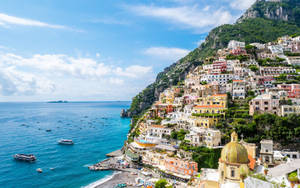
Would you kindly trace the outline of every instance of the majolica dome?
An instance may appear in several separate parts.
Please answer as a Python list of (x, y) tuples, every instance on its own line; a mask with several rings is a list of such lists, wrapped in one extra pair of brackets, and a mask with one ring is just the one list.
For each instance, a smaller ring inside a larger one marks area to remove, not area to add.
[(223, 147), (221, 154), (221, 161), (225, 162), (226, 163), (245, 164), (249, 164), (248, 155), (246, 148), (238, 142), (238, 137), (235, 131), (231, 135), (231, 142), (230, 142)]

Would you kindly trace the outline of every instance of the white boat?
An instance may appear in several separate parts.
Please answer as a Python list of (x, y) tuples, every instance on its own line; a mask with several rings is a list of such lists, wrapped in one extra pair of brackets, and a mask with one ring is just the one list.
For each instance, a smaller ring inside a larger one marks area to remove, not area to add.
[(58, 141), (59, 144), (66, 145), (73, 145), (74, 143), (72, 140), (62, 139)]
[(43, 172), (41, 168), (36, 169), (37, 172), (42, 173)]
[(15, 160), (25, 161), (28, 162), (32, 162), (36, 160), (36, 157), (32, 154), (16, 154), (13, 156)]

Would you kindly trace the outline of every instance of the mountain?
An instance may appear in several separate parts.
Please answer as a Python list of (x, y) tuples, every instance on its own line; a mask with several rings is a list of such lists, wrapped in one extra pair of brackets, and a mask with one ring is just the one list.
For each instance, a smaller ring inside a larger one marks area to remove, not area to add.
[(230, 40), (237, 40), (246, 42), (248, 44), (254, 42), (266, 43), (276, 40), (278, 37), (286, 35), (300, 34), (300, 0), (257, 0), (237, 21), (235, 24), (226, 24), (218, 27), (212, 30), (200, 46), (178, 61), (170, 66), (164, 69), (164, 71), (158, 74), (156, 80), (145, 89), (133, 98), (131, 106), (127, 111), (126, 116), (131, 117), (139, 115), (149, 108), (150, 108), (154, 101), (158, 99), (160, 93), (170, 86), (178, 84), (183, 81), (187, 73), (198, 65), (201, 65), (206, 58), (215, 54), (217, 50), (226, 47)]

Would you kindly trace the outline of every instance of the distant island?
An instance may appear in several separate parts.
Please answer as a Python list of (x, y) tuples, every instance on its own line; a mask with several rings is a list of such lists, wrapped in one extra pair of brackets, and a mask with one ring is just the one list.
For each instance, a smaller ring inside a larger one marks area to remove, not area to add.
[(68, 103), (68, 101), (59, 100), (57, 101), (48, 101), (48, 103)]

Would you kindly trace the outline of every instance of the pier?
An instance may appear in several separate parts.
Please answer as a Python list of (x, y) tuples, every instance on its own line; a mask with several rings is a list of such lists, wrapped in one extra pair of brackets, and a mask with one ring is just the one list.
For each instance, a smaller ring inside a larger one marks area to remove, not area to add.
[(90, 170), (95, 171), (102, 171), (111, 170), (127, 172), (135, 172), (135, 169), (129, 167), (131, 166), (126, 162), (119, 159), (121, 158), (117, 158), (113, 157), (104, 160), (100, 162), (88, 167)]
[(115, 151), (114, 151), (105, 155), (108, 157), (119, 157), (123, 155), (121, 154), (123, 154), (121, 150), (120, 149)]

